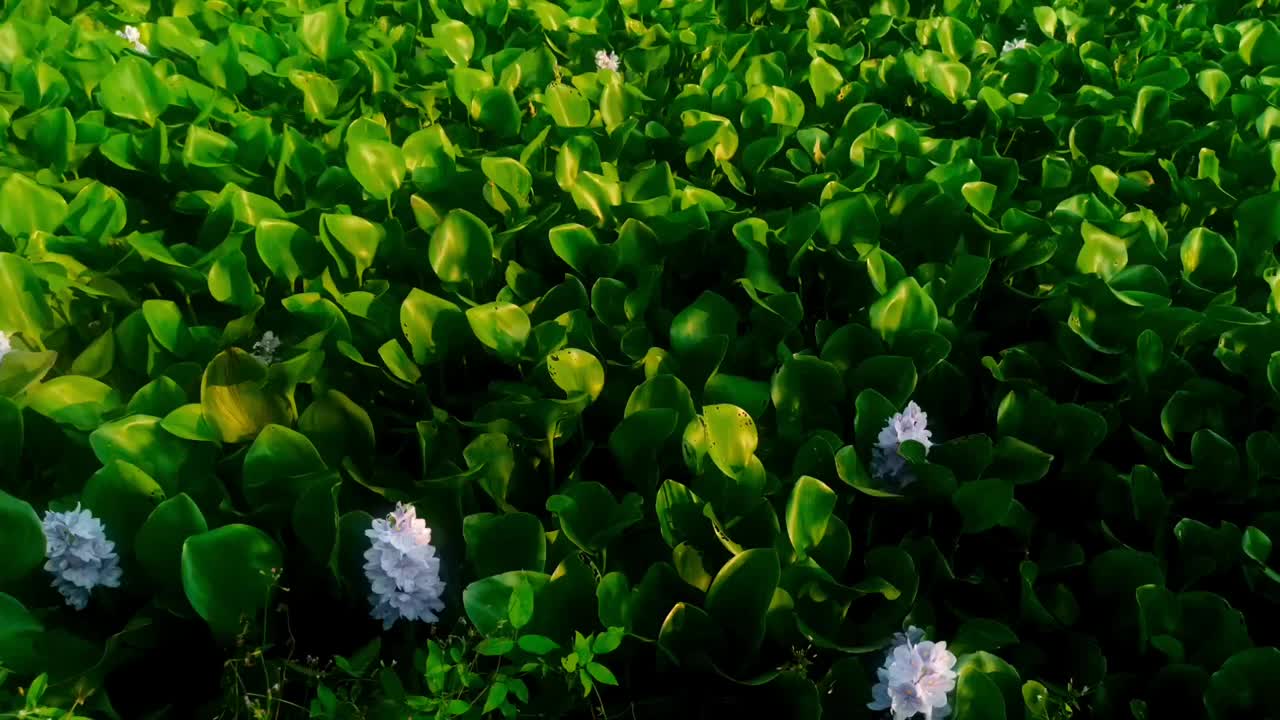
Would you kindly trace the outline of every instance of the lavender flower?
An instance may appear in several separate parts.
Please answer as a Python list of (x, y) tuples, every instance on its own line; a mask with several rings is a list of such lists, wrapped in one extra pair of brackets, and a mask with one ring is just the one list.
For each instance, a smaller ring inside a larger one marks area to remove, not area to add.
[(619, 55), (605, 50), (596, 51), (595, 58), (596, 65), (598, 70), (608, 70), (617, 71), (620, 66)]
[(955, 688), (957, 673), (953, 670), (957, 657), (946, 649), (946, 643), (925, 641), (923, 631), (913, 626), (907, 632), (895, 635), (895, 643), (888, 653), (882, 667), (877, 670), (878, 683), (872, 688), (873, 701), (867, 707), (873, 710), (891, 710), (893, 720), (905, 720), (920, 714), (927, 720), (939, 720), (949, 715), (948, 694)]
[(445, 608), (441, 598), (445, 585), (440, 576), (440, 562), (431, 543), (431, 533), (424, 520), (418, 518), (412, 505), (397, 504), (396, 510), (385, 519), (375, 519), (372, 528), (365, 533), (373, 542), (371, 548), (364, 554), (366, 575), (371, 585), (372, 616), (383, 621), (385, 629), (389, 629), (399, 618), (432, 622), (438, 621), (437, 613)]
[(252, 355), (264, 364), (270, 365), (275, 359), (275, 354), (281, 346), (282, 342), (271, 330), (264, 333), (261, 339), (254, 344)]
[(878, 436), (876, 445), (873, 449), (872, 471), (875, 477), (880, 480), (892, 480), (903, 486), (915, 480), (908, 470), (906, 461), (898, 452), (900, 445), (909, 440), (914, 440), (924, 446), (926, 454), (932, 445), (930, 438), (932, 433), (927, 428), (927, 414), (912, 400), (903, 412), (893, 415)]
[(91, 591), (98, 586), (119, 587), (122, 574), (114, 544), (106, 538), (104, 524), (77, 503), (75, 510), (64, 512), (47, 511), (43, 521), (43, 527), (46, 538), (47, 561), (43, 569), (55, 575), (52, 584), (64, 597), (68, 605), (80, 610), (87, 606)]

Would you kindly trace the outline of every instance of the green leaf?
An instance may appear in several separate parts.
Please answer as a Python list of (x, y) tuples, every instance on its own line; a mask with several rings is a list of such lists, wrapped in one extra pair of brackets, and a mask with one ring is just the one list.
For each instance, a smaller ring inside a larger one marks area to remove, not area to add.
[(1004, 478), (985, 478), (960, 485), (953, 498), (953, 502), (963, 519), (963, 531), (969, 533), (982, 532), (995, 526), (1005, 519), (1013, 502), (1013, 483)]
[(534, 591), (535, 598), (549, 583), (551, 577), (543, 573), (528, 571), (512, 571), (479, 580), (468, 585), (463, 592), (463, 603), (467, 616), (483, 636), (492, 636), (508, 621), (510, 600), (517, 585), (525, 584)]
[(620, 536), (629, 527), (641, 519), (641, 498), (635, 494), (627, 494), (620, 503), (604, 485), (594, 482), (584, 482), (569, 486), (547, 500), (547, 509), (557, 515), (563, 532), (577, 546), (588, 552), (596, 552), (604, 548)]
[(474, 335), (482, 344), (498, 353), (499, 356), (508, 361), (515, 361), (520, 357), (529, 338), (531, 327), (530, 319), (523, 309), (511, 303), (495, 302), (468, 309), (465, 314)]
[(270, 593), (276, 584), (274, 575), (282, 566), (283, 554), (274, 541), (260, 530), (244, 524), (231, 524), (187, 538), (182, 547), (181, 562), (183, 587), (190, 604), (218, 635), (231, 636), (239, 631), (244, 620), (252, 622), (259, 612), (270, 607)]
[(321, 481), (327, 466), (310, 440), (302, 434), (286, 427), (272, 424), (266, 426), (253, 442), (244, 457), (242, 489), (246, 500), (256, 512), (289, 511), (311, 485)]
[(201, 382), (201, 406), (204, 418), (222, 442), (237, 443), (251, 440), (270, 424), (292, 426), (297, 411), (281, 390), (269, 379), (265, 368), (249, 354), (237, 348), (232, 348), (215, 357), (206, 368)]
[[(0, 327), (7, 333), (23, 333), (38, 341), (54, 324), (52, 312), (48, 303), (49, 293), (46, 287), (42, 284), (31, 263), (23, 257), (6, 252), (0, 252)], [(4, 207), (13, 207), (18, 203), (6, 203)]]
[(1095, 592), (1101, 596), (1128, 596), (1139, 586), (1150, 584), (1160, 586), (1164, 585), (1164, 576), (1157, 559), (1152, 555), (1127, 548), (1115, 548), (1106, 551), (1094, 558), (1089, 567), (1090, 576)]
[(1190, 231), (1183, 240), (1180, 249), (1184, 277), (1201, 287), (1209, 289), (1221, 289), (1229, 285), (1234, 278), (1238, 268), (1238, 261), (1236, 251), (1225, 237), (1200, 226)]
[(363, 140), (349, 144), (346, 156), (347, 167), (355, 178), (370, 196), (377, 199), (387, 199), (399, 189), (407, 171), (407, 167), (404, 154), (400, 148), (388, 142), (372, 140)]
[(338, 86), (330, 79), (321, 74), (299, 70), (294, 70), (289, 73), (289, 82), (303, 94), (303, 107), (306, 117), (310, 120), (321, 120), (327, 118), (336, 110), (340, 97)]
[(547, 358), (547, 368), (552, 380), (570, 397), (580, 394), (585, 394), (594, 400), (598, 398), (604, 387), (605, 381), (604, 367), (594, 355), (582, 350), (568, 348), (551, 354)]
[(763, 639), (765, 628), (765, 618), (780, 578), (780, 565), (777, 553), (771, 549), (751, 549), (736, 555), (725, 564), (716, 575), (707, 593), (705, 605), (707, 612), (726, 632), (727, 656), (735, 666), (747, 665), (754, 658)]
[(968, 97), (971, 78), (971, 73), (968, 67), (960, 63), (952, 62), (934, 62), (927, 67), (927, 79), (929, 84), (950, 102), (954, 104)]
[(817, 107), (822, 108), (836, 95), (839, 89), (844, 83), (844, 78), (838, 69), (821, 57), (814, 57), (809, 66), (809, 83), (816, 100)]
[(24, 438), (24, 422), (22, 414), (22, 409), (7, 397), (0, 395), (0, 466), (16, 466), (21, 460), (23, 454)]
[(1270, 556), (1272, 548), (1272, 542), (1265, 532), (1250, 525), (1245, 531), (1242, 537), (1242, 549), (1246, 556), (1265, 567)]
[(519, 630), (528, 625), (534, 614), (534, 588), (529, 582), (519, 582), (513, 587), (508, 606), (508, 618), (513, 629)]
[(542, 104), (558, 126), (572, 128), (585, 127), (591, 119), (591, 107), (589, 101), (576, 89), (570, 86), (561, 84), (552, 84), (543, 95)]
[(1106, 232), (1088, 222), (1081, 224), (1081, 234), (1085, 242), (1077, 257), (1077, 268), (1083, 273), (1095, 273), (1107, 281), (1124, 269), (1128, 262), (1127, 244), (1124, 239)]
[(982, 214), (989, 214), (993, 206), (997, 188), (992, 184), (980, 181), (973, 181), (964, 184), (961, 191), (969, 205)]
[(1273, 691), (1274, 680), (1280, 672), (1280, 649), (1272, 647), (1259, 647), (1240, 651), (1229, 658), (1210, 678), (1204, 694), (1204, 703), (1210, 718), (1217, 720), (1244, 717), (1265, 717), (1280, 713), (1280, 700)]
[(593, 662), (587, 665), (587, 669), (591, 676), (597, 681), (607, 685), (615, 686), (619, 685), (617, 679), (609, 669), (600, 663)]
[(68, 424), (79, 430), (87, 432), (95, 430), (111, 416), (123, 408), (123, 403), (117, 391), (104, 383), (87, 377), (66, 375), (38, 385), (27, 396), (27, 405), (34, 411), (56, 422)]
[(560, 647), (551, 639), (541, 635), (533, 634), (522, 635), (518, 638), (517, 643), (521, 650), (538, 656), (547, 655)]
[(852, 378), (854, 386), (861, 388), (869, 388), (880, 393), (895, 406), (904, 406), (916, 389), (918, 378), (917, 371), (910, 358), (890, 355), (880, 355), (866, 359), (855, 368)]
[(532, 176), (527, 168), (519, 162), (511, 158), (491, 157), (487, 156), (481, 159), (481, 169), (486, 178), (497, 187), (515, 199), (519, 207), (527, 207), (529, 194), (532, 188)]
[(522, 112), (511, 90), (504, 87), (492, 87), (477, 91), (470, 101), (470, 115), (481, 127), (501, 138), (509, 138), (518, 135), (522, 126)]
[(45, 377), (52, 368), (57, 358), (57, 352), (28, 352), (17, 350), (11, 350), (0, 364), (0, 397), (18, 397)]
[(13, 238), (38, 232), (55, 232), (69, 215), (68, 205), (64, 198), (55, 191), (39, 184), (20, 172), (12, 172), (0, 185), (0, 192), (7, 200), (0, 209), (0, 229)]
[(246, 255), (238, 249), (219, 258), (209, 270), (208, 285), (211, 296), (219, 302), (229, 304), (244, 310), (251, 310), (258, 301), (257, 289), (249, 272)]
[(348, 29), (348, 21), (342, 3), (333, 3), (324, 6), (315, 11), (302, 16), (299, 28), (299, 38), (306, 49), (320, 60), (326, 63), (339, 59), (345, 55), (347, 48), (346, 34)]
[(5, 657), (10, 668), (24, 674), (34, 671), (39, 659), (37, 645), (40, 636), (45, 629), (39, 620), (31, 613), (16, 598), (0, 592), (0, 656)]
[(870, 309), (870, 321), (872, 329), (876, 330), (886, 341), (892, 341), (899, 333), (915, 330), (934, 331), (938, 325), (938, 310), (932, 298), (924, 290), (914, 278), (908, 277), (900, 281), (887, 293), (873, 303)]
[(136, 466), (122, 461), (113, 461), (91, 476), (85, 485), (81, 498), (83, 505), (102, 521), (107, 530), (108, 538), (116, 543), (121, 554), (127, 556), (133, 549), (135, 536), (150, 515), (165, 498), (165, 492), (157, 482)]
[(6, 549), (0, 556), (0, 586), (4, 586), (27, 577), (44, 563), (46, 550), (45, 537), (41, 521), (31, 505), (0, 490), (0, 546)]
[(255, 235), (255, 245), (258, 255), (273, 275), (288, 282), (292, 286), (301, 277), (315, 275), (322, 263), (318, 244), (313, 236), (294, 223), (282, 219), (266, 218), (258, 223)]
[(188, 440), (211, 442), (218, 442), (219, 436), (205, 420), (199, 403), (192, 403), (183, 405), (173, 410), (162, 420), (161, 427), (168, 432), (180, 438)]
[(754, 453), (758, 444), (758, 434), (754, 420), (743, 409), (732, 405), (721, 404), (704, 407), (703, 414), (709, 441), (709, 454), (712, 460), (721, 471), (730, 477), (737, 477), (747, 469), (754, 457)]
[(1250, 66), (1266, 66), (1280, 64), (1280, 50), (1276, 49), (1280, 41), (1280, 29), (1270, 20), (1264, 20), (1254, 24), (1245, 32), (1240, 35), (1239, 42), (1239, 55)]
[(836, 493), (822, 482), (809, 476), (801, 476), (793, 487), (787, 503), (786, 516), (786, 526), (792, 545), (799, 557), (804, 558), (809, 551), (821, 542), (827, 530), (827, 525), (836, 505)]
[(500, 515), (485, 513), (469, 515), (464, 519), (463, 532), (466, 545), (467, 558), (478, 576), (483, 577), (519, 570), (542, 572), (546, 562), (546, 536), (540, 520), (534, 515), (518, 512)]
[(1197, 83), (1199, 88), (1209, 100), (1211, 106), (1216, 106), (1228, 93), (1232, 85), (1229, 75), (1217, 68), (1207, 68), (1200, 71), (1197, 75)]
[(989, 475), (1006, 479), (1016, 484), (1025, 484), (1038, 481), (1046, 475), (1053, 461), (1053, 456), (1028, 443), (1015, 438), (1006, 436), (1001, 438), (995, 446), (991, 464), (987, 470)]
[(429, 255), (431, 266), (441, 281), (448, 283), (466, 283), (477, 285), (488, 277), (493, 263), (493, 239), (488, 227), (477, 217), (466, 210), (455, 209), (449, 211), (433, 233), (430, 242)]
[(145, 415), (132, 415), (101, 425), (89, 435), (89, 443), (98, 459), (104, 465), (119, 460), (133, 465), (155, 480), (168, 496), (176, 494), (185, 477), (195, 470), (195, 464), (200, 462), (200, 457), (187, 442), (165, 432), (161, 427), (159, 418)]
[[(364, 273), (372, 266), (380, 246), (386, 237), (386, 230), (381, 226), (361, 217), (343, 214), (327, 214), (322, 216), (321, 229), (321, 240), (339, 265), (339, 270), (343, 277), (348, 276), (347, 266), (348, 258), (354, 263), (354, 269), (357, 282), (363, 282)], [(337, 241), (337, 247), (332, 242)]]
[(972, 665), (958, 675), (954, 708), (954, 720), (1006, 720), (1005, 704), (1000, 688), (990, 676)]
[(467, 24), (456, 20), (447, 20), (432, 25), (432, 38), (435, 46), (440, 48), (456, 66), (466, 66), (471, 58), (475, 48), (475, 38)]
[(948, 644), (948, 650), (959, 655), (974, 651), (993, 651), (1019, 642), (1017, 635), (1006, 625), (995, 620), (980, 618), (975, 618), (966, 621), (962, 624)]
[(98, 96), (103, 108), (114, 115), (125, 119), (140, 121), (149, 126), (154, 126), (171, 101), (170, 92), (149, 63), (140, 57), (126, 56), (117, 61), (112, 69), (102, 78)]
[(402, 329), (411, 347), (414, 361), (419, 364), (428, 364), (445, 356), (463, 340), (467, 327), (467, 321), (461, 309), (453, 303), (414, 287), (405, 299), (400, 310), (400, 321)]
[(190, 537), (204, 533), (208, 530), (207, 522), (195, 502), (186, 493), (181, 493), (158, 504), (138, 529), (134, 544), (136, 560), (148, 579), (157, 586), (173, 593), (181, 592), (182, 582), (182, 555), (184, 542)]
[(880, 225), (874, 208), (867, 196), (859, 194), (834, 200), (823, 206), (820, 215), (819, 229), (831, 245), (852, 248), (855, 244), (873, 242), (879, 239)]

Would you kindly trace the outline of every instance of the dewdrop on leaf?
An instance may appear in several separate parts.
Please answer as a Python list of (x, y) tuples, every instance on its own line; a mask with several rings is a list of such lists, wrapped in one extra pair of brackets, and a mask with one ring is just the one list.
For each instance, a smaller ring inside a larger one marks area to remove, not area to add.
[(440, 561), (431, 542), (431, 532), (423, 519), (418, 518), (414, 506), (400, 503), (385, 519), (375, 519), (370, 530), (365, 533), (374, 542), (365, 555), (365, 572), (371, 586), (371, 616), (383, 621), (384, 629), (389, 629), (399, 619), (433, 622), (438, 620), (436, 613), (445, 609), (441, 598), (446, 585), (440, 578)]

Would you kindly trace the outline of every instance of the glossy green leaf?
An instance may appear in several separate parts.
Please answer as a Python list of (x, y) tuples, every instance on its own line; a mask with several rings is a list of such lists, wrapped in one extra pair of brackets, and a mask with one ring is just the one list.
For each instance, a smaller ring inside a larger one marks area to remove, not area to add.
[(231, 524), (187, 538), (183, 543), (181, 555), (182, 584), (187, 598), (195, 610), (218, 635), (229, 636), (238, 632), (243, 622), (252, 622), (264, 610), (270, 610), (270, 596), (283, 561), (282, 552), (274, 540), (260, 530), (244, 524)]

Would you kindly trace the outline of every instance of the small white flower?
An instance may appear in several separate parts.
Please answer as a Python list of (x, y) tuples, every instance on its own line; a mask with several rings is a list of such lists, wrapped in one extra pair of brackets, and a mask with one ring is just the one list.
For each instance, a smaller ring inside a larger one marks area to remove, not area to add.
[(117, 31), (116, 35), (130, 42), (135, 50), (142, 54), (148, 54), (148, 49), (141, 41), (141, 37), (140, 30), (134, 26), (130, 25), (125, 27), (123, 31)]
[(948, 694), (955, 688), (957, 674), (953, 669), (956, 663), (956, 656), (946, 649), (946, 643), (925, 641), (923, 631), (913, 626), (907, 632), (895, 635), (895, 643), (886, 656), (883, 666), (877, 670), (878, 683), (872, 688), (873, 700), (866, 706), (873, 710), (891, 710), (893, 720), (905, 720), (920, 714), (927, 720), (939, 720), (949, 715)]
[(2, 362), (5, 356), (13, 350), (11, 341), (8, 335), (4, 332), (0, 330), (0, 362)]
[(385, 519), (375, 519), (371, 529), (364, 533), (374, 542), (365, 555), (365, 573), (371, 585), (372, 616), (383, 621), (386, 630), (400, 619), (434, 622), (438, 620), (436, 613), (445, 609), (441, 597), (446, 584), (440, 579), (440, 561), (431, 542), (431, 533), (424, 520), (417, 517), (415, 508), (411, 505), (397, 504), (396, 510)]
[(264, 364), (270, 365), (275, 359), (275, 354), (281, 346), (282, 342), (271, 330), (264, 333), (261, 339), (254, 344), (252, 355)]
[(601, 50), (596, 52), (595, 57), (596, 66), (598, 70), (611, 70), (616, 71), (620, 68), (620, 63), (618, 55), (608, 51)]
[(924, 446), (926, 454), (932, 445), (931, 438), (932, 433), (927, 428), (927, 414), (912, 400), (903, 412), (893, 415), (879, 434), (876, 445), (873, 449), (873, 473), (878, 480), (894, 480), (905, 486), (916, 479), (907, 471), (907, 461), (897, 452), (904, 441), (913, 440)]
[(1014, 40), (1006, 41), (1002, 47), (1001, 54), (1005, 55), (1015, 50), (1027, 48), (1027, 42), (1025, 38), (1018, 38)]
[(114, 544), (106, 538), (104, 524), (77, 503), (76, 509), (68, 512), (47, 511), (43, 521), (47, 560), (44, 569), (54, 575), (53, 585), (66, 599), (67, 604), (79, 610), (86, 607), (92, 590), (98, 586), (119, 587), (122, 574)]

